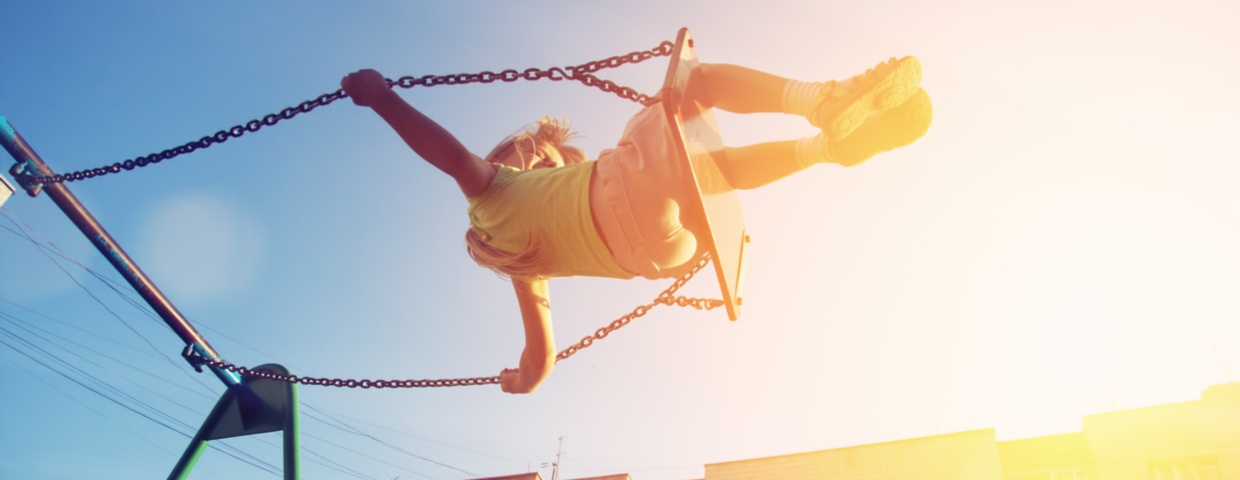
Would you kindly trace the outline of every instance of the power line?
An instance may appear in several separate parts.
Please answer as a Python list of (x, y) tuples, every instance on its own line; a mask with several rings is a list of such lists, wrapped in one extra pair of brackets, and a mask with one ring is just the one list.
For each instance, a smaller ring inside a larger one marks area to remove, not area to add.
[[(0, 337), (0, 343), (58, 375), (91, 392), (125, 409), (165, 428), (188, 438), (193, 436), (134, 407), (114, 398), (103, 392), (82, 382), (46, 363)], [(227, 455), (255, 467), (273, 474), (279, 474), (278, 470), (273, 466), (247, 454), (251, 458), (247, 459), (228, 451), (222, 451)], [(0, 327), (0, 331), (16, 339), (21, 339), (6, 329)]]
[[(23, 221), (18, 225), (20, 219), (6, 210), (0, 209), (1, 213), (12, 223), (19, 228), (20, 232), (16, 232), (35, 245), (38, 251), (50, 261), (83, 291), (120, 323), (149, 346), (152, 350), (161, 356), (170, 364), (176, 365), (171, 358), (164, 354), (147, 338), (109, 307), (57, 261), (47, 253), (47, 247), (42, 245), (20, 227), (23, 225), (32, 232), (39, 233)], [(56, 250), (61, 250), (57, 247), (40, 234), (38, 235)], [(78, 261), (70, 260), (86, 270), (91, 271)], [(202, 381), (194, 378), (198, 383)]]
[[(15, 332), (0, 327), (0, 333), (6, 334), (27, 345), (28, 348), (32, 348), (46, 356), (66, 366), (72, 370), (99, 384), (99, 389), (90, 387), (79, 381), (74, 380), (79, 384), (97, 393), (112, 401), (119, 404), (120, 400), (103, 393), (101, 389), (111, 391), (115, 394), (137, 405), (153, 412), (166, 419), (165, 422), (159, 422), (161, 425), (172, 429), (178, 433), (188, 437), (189, 435), (184, 430), (193, 431), (193, 427), (189, 424), (173, 417), (157, 409), (150, 404), (137, 399), (130, 394), (123, 392), (110, 385), (105, 384), (95, 376), (86, 372), (79, 367), (73, 365), (64, 359), (41, 347), (36, 346), (28, 339), (22, 337)], [(342, 473), (358, 478), (366, 479), (374, 477), (368, 477), (355, 470), (350, 469), (309, 448), (304, 448), (302, 450), (323, 460), (308, 459), (311, 461)], [(226, 452), (231, 456), (235, 458), (242, 456), (257, 459), (253, 455), (227, 443), (213, 444), (211, 446)], [(192, 412), (197, 410), (180, 403), (151, 389), (135, 383), (135, 386), (142, 388), (168, 402), (181, 407)], [(49, 335), (79, 346), (90, 352), (117, 362), (122, 363), (118, 360), (100, 352), (78, 344), (69, 340), (61, 338), (51, 332), (47, 332)], [(108, 373), (115, 374), (117, 373), (109, 370), (95, 362), (78, 354), (71, 350), (63, 349), (88, 364), (101, 369)], [(55, 342), (34, 332), (25, 326), (18, 324), (17, 326), (34, 335), (41, 340), (54, 344)], [(11, 323), (21, 321), (7, 315), (0, 313), (0, 318), (7, 320)], [(62, 371), (56, 370), (49, 365), (43, 362), (37, 362), (42, 365), (49, 368), (67, 378), (67, 374)], [(41, 381), (45, 381), (40, 377), (31, 372), (26, 371)], [(172, 422), (182, 428), (180, 429), (168, 424), (166, 422)], [(5, 342), (5, 344), (16, 351), (14, 345)], [(193, 390), (188, 390), (192, 393), (202, 395), (201, 393)], [(29, 353), (18, 351), (21, 353), (29, 358)], [(71, 398), (73, 397), (58, 389), (57, 390)], [(270, 442), (259, 441), (270, 446)], [(89, 409), (98, 413), (98, 411), (87, 407)], [(75, 402), (82, 403), (75, 398)], [(147, 414), (143, 416), (150, 418)], [(111, 417), (104, 417), (111, 419)]]
[[(72, 344), (83, 351), (93, 353), (103, 358), (124, 366), (126, 370), (143, 374), (162, 381), (162, 384), (176, 386), (200, 397), (209, 400), (213, 397), (202, 392), (169, 382), (155, 374), (145, 370), (135, 365), (131, 365), (97, 350), (14, 318), (0, 312), (0, 318), (8, 321), (16, 327), (20, 328), (52, 345), (57, 343), (44, 337), (34, 330), (41, 330), (50, 336), (56, 337), (60, 342)], [(77, 350), (64, 348), (57, 345), (62, 350), (106, 372), (111, 373), (159, 397), (167, 400), (190, 411), (196, 411), (196, 409), (183, 405), (153, 389), (141, 385), (126, 376), (109, 369), (81, 355)]]
[[(302, 405), (307, 409), (318, 413), (336, 422), (340, 425), (347, 425), (348, 428), (357, 430), (357, 427), (353, 426), (334, 417), (338, 417), (347, 419), (354, 423), (359, 423), (408, 437), (462, 451), (477, 455), (521, 465), (528, 465), (528, 462), (520, 461), (447, 443), (397, 430), (389, 427), (335, 412), (331, 412), (308, 405)], [(337, 428), (341, 427), (333, 425)]]
[[(157, 324), (167, 328), (149, 308), (134, 298), (129, 288), (93, 270), (61, 249), (28, 224), (6, 210), (0, 209), (4, 215), (15, 228), (0, 225), (1, 228), (29, 242), (92, 299), (148, 346), (151, 351), (142, 350), (90, 331), (68, 322), (62, 321), (7, 300), (0, 299), (0, 301), (39, 316), (50, 319), (58, 323), (127, 348), (139, 353), (164, 358), (174, 368), (178, 366), (172, 359), (162, 353), (151, 341), (125, 320), (72, 274), (56, 259), (52, 257), (53, 254), (75, 265), (88, 273), (128, 304), (151, 319)], [(187, 429), (193, 430), (189, 424), (166, 414), (134, 396), (105, 383), (61, 358), (37, 346), (13, 332), (6, 329), (5, 333), (37, 350), (97, 384), (95, 388), (90, 387), (58, 370), (54, 371), (114, 402), (123, 405), (113, 397), (103, 393), (99, 389), (110, 391), (115, 395), (148, 410), (151, 414), (165, 418), (165, 422), (176, 423)], [(335, 423), (311, 415), (307, 416), (341, 431), (373, 441), (395, 452), (469, 475), (478, 476), (468, 471), (412, 452), (379, 438), (356, 427), (332, 418), (328, 412), (315, 409), (308, 405), (302, 405), (334, 421)], [(0, 312), (0, 319), (5, 319), (14, 325), (50, 344), (57, 344), (33, 330), (36, 330), (116, 363), (126, 364), (109, 355), (42, 328), (36, 327), (15, 317)], [(64, 349), (72, 355), (93, 366), (111, 374), (119, 376), (164, 400), (190, 411), (196, 410), (150, 388), (143, 386), (124, 376), (118, 374), (70, 349)], [(506, 458), (475, 451), (420, 437), (409, 435), (423, 440), (480, 455), (516, 463), (522, 463)], [(315, 462), (349, 475), (358, 476), (363, 475), (326, 458), (328, 457), (308, 451), (340, 467), (336, 468), (320, 462)], [(164, 381), (180, 388), (184, 387), (150, 372), (125, 365), (130, 369)], [(261, 355), (262, 352), (214, 329), (209, 329)], [(211, 390), (195, 376), (191, 375), (183, 368), (175, 369), (186, 375), (206, 390)], [(333, 443), (324, 441), (329, 445), (357, 453)], [(201, 397), (212, 398), (208, 395), (187, 389)], [(394, 466), (396, 465), (371, 457), (366, 457)], [(161, 422), (167, 429), (171, 427)], [(226, 450), (232, 447), (223, 446)], [(26, 352), (22, 352), (26, 356), (30, 357)], [(241, 454), (240, 450), (233, 453)], [(391, 430), (407, 435), (403, 432)]]
[[(316, 418), (316, 419), (347, 433), (358, 435), (376, 442), (394, 451), (428, 462), (463, 473), (473, 476), (477, 475), (462, 469), (414, 453), (404, 449), (350, 426), (338, 426)], [(307, 414), (308, 417), (313, 418), (315, 416)]]

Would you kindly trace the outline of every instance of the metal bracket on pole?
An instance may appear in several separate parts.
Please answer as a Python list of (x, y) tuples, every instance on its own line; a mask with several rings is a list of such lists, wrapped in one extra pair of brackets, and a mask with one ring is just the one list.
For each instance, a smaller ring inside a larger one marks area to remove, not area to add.
[[(209, 351), (203, 346), (197, 343), (193, 343), (186, 346), (182, 352), (182, 356), (196, 371), (200, 373), (204, 371), (204, 367), (209, 368), (218, 375), (222, 374), (218, 368), (208, 366), (201, 362), (195, 361), (197, 359), (209, 359)], [(240, 377), (236, 378), (240, 381)]]
[[(24, 180), (28, 178), (40, 176), (35, 165), (31, 162), (27, 161), (19, 161), (10, 168), (9, 172), (23, 188), (30, 197), (35, 197), (41, 192), (43, 188), (42, 184)], [(6, 123), (0, 116), (0, 123)]]
[[(300, 474), (299, 445), (299, 418), (296, 384), (248, 376), (244, 381), (257, 396), (261, 404), (261, 414), (256, 416), (243, 413), (250, 409), (243, 398), (239, 398), (232, 389), (225, 391), (196, 434), (169, 476), (169, 480), (182, 480), (188, 478), (189, 473), (211, 440), (283, 431), (283, 454), (284, 480), (297, 480)], [(285, 375), (290, 374), (284, 367), (274, 364), (266, 364), (253, 369), (257, 371)]]
[[(25, 143), (5, 118), (0, 115), (0, 138), (4, 141), (5, 147), (10, 149), (16, 162), (8, 171), (31, 197), (36, 197), (42, 190), (42, 184), (24, 181), (25, 178), (42, 176), (37, 163), (25, 155), (13, 152), (18, 146)], [(11, 149), (10, 144), (14, 145)]]

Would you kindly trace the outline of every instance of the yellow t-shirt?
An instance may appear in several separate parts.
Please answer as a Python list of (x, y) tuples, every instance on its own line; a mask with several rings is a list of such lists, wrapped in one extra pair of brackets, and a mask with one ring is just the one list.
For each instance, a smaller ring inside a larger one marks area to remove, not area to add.
[(589, 184), (595, 161), (561, 167), (524, 170), (501, 166), (485, 192), (480, 197), (468, 198), (470, 226), (488, 245), (513, 254), (525, 252), (531, 245), (546, 266), (546, 272), (539, 272), (542, 277), (589, 276), (629, 279), (635, 277), (618, 265), (595, 228), (589, 204)]

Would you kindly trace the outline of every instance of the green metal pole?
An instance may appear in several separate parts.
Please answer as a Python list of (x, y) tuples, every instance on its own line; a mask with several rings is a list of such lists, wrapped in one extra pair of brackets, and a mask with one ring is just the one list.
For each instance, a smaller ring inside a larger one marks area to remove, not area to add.
[[(228, 408), (228, 402), (220, 401), (215, 406), (207, 417), (168, 477), (169, 480), (186, 480), (189, 476), (190, 472), (208, 445), (208, 436)], [(225, 392), (226, 397), (231, 393)]]
[(196, 436), (174, 468), (173, 472), (168, 477), (169, 480), (185, 480), (189, 478), (190, 472), (203, 452), (207, 449), (208, 441), (204, 439), (201, 439)]
[(283, 434), (284, 446), (284, 480), (300, 480), (299, 411), (299, 403), (297, 385), (292, 384), (288, 386), (290, 393), (289, 401), (285, 406), (286, 414)]

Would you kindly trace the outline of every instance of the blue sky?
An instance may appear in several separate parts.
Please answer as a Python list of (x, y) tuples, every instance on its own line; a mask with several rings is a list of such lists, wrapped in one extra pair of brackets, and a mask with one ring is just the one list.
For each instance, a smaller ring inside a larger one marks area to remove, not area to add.
[[(58, 172), (98, 166), (172, 147), (333, 91), (344, 74), (370, 66), (391, 77), (569, 65), (652, 47), (691, 27), (704, 60), (740, 64), (806, 80), (848, 77), (892, 56), (918, 55), (936, 108), (935, 123), (922, 141), (854, 168), (820, 167), (740, 197), (752, 243), (742, 316), (659, 309), (563, 364), (533, 396), (510, 396), (492, 387), (405, 391), (364, 391), (301, 387), (306, 478), (454, 479), (548, 470), (562, 435), (564, 478), (628, 472), (637, 480), (700, 478), (704, 464), (985, 428), (1006, 439), (1074, 431), (1082, 414), (1194, 399), (1210, 384), (1240, 380), (1240, 307), (1232, 299), (1240, 284), (1238, 168), (1240, 85), (1234, 5), (1226, 2), (678, 2), (630, 2), (610, 7), (586, 2), (284, 2), (198, 4), (6, 1), (0, 20), (0, 112)], [(248, 365), (277, 362), (304, 376), (404, 379), (491, 375), (516, 364), (521, 332), (511, 288), (464, 255), (465, 205), (454, 184), (415, 156), (371, 112), (340, 102), (255, 134), (142, 170), (71, 184), (73, 191), (227, 360)], [(125, 298), (135, 298), (101, 258), (47, 198), (18, 194), (4, 204), (0, 230), (0, 478), (145, 478), (165, 476), (223, 388), (210, 375), (194, 373), (179, 357), (178, 338)], [(612, 145), (635, 106), (570, 83), (520, 84), (406, 90), (404, 96), (479, 152), (542, 114), (569, 116), (590, 155)], [(552, 282), (557, 340), (561, 348), (656, 296), (666, 282), (566, 279)], [(274, 478), (238, 450), (278, 466), (278, 435), (228, 441), (201, 459), (193, 478)], [(724, 141), (733, 145), (810, 135), (813, 129), (795, 117), (719, 115)], [(665, 64), (655, 61), (604, 75), (645, 92), (657, 90)], [(709, 276), (686, 287), (689, 295), (715, 296)]]

